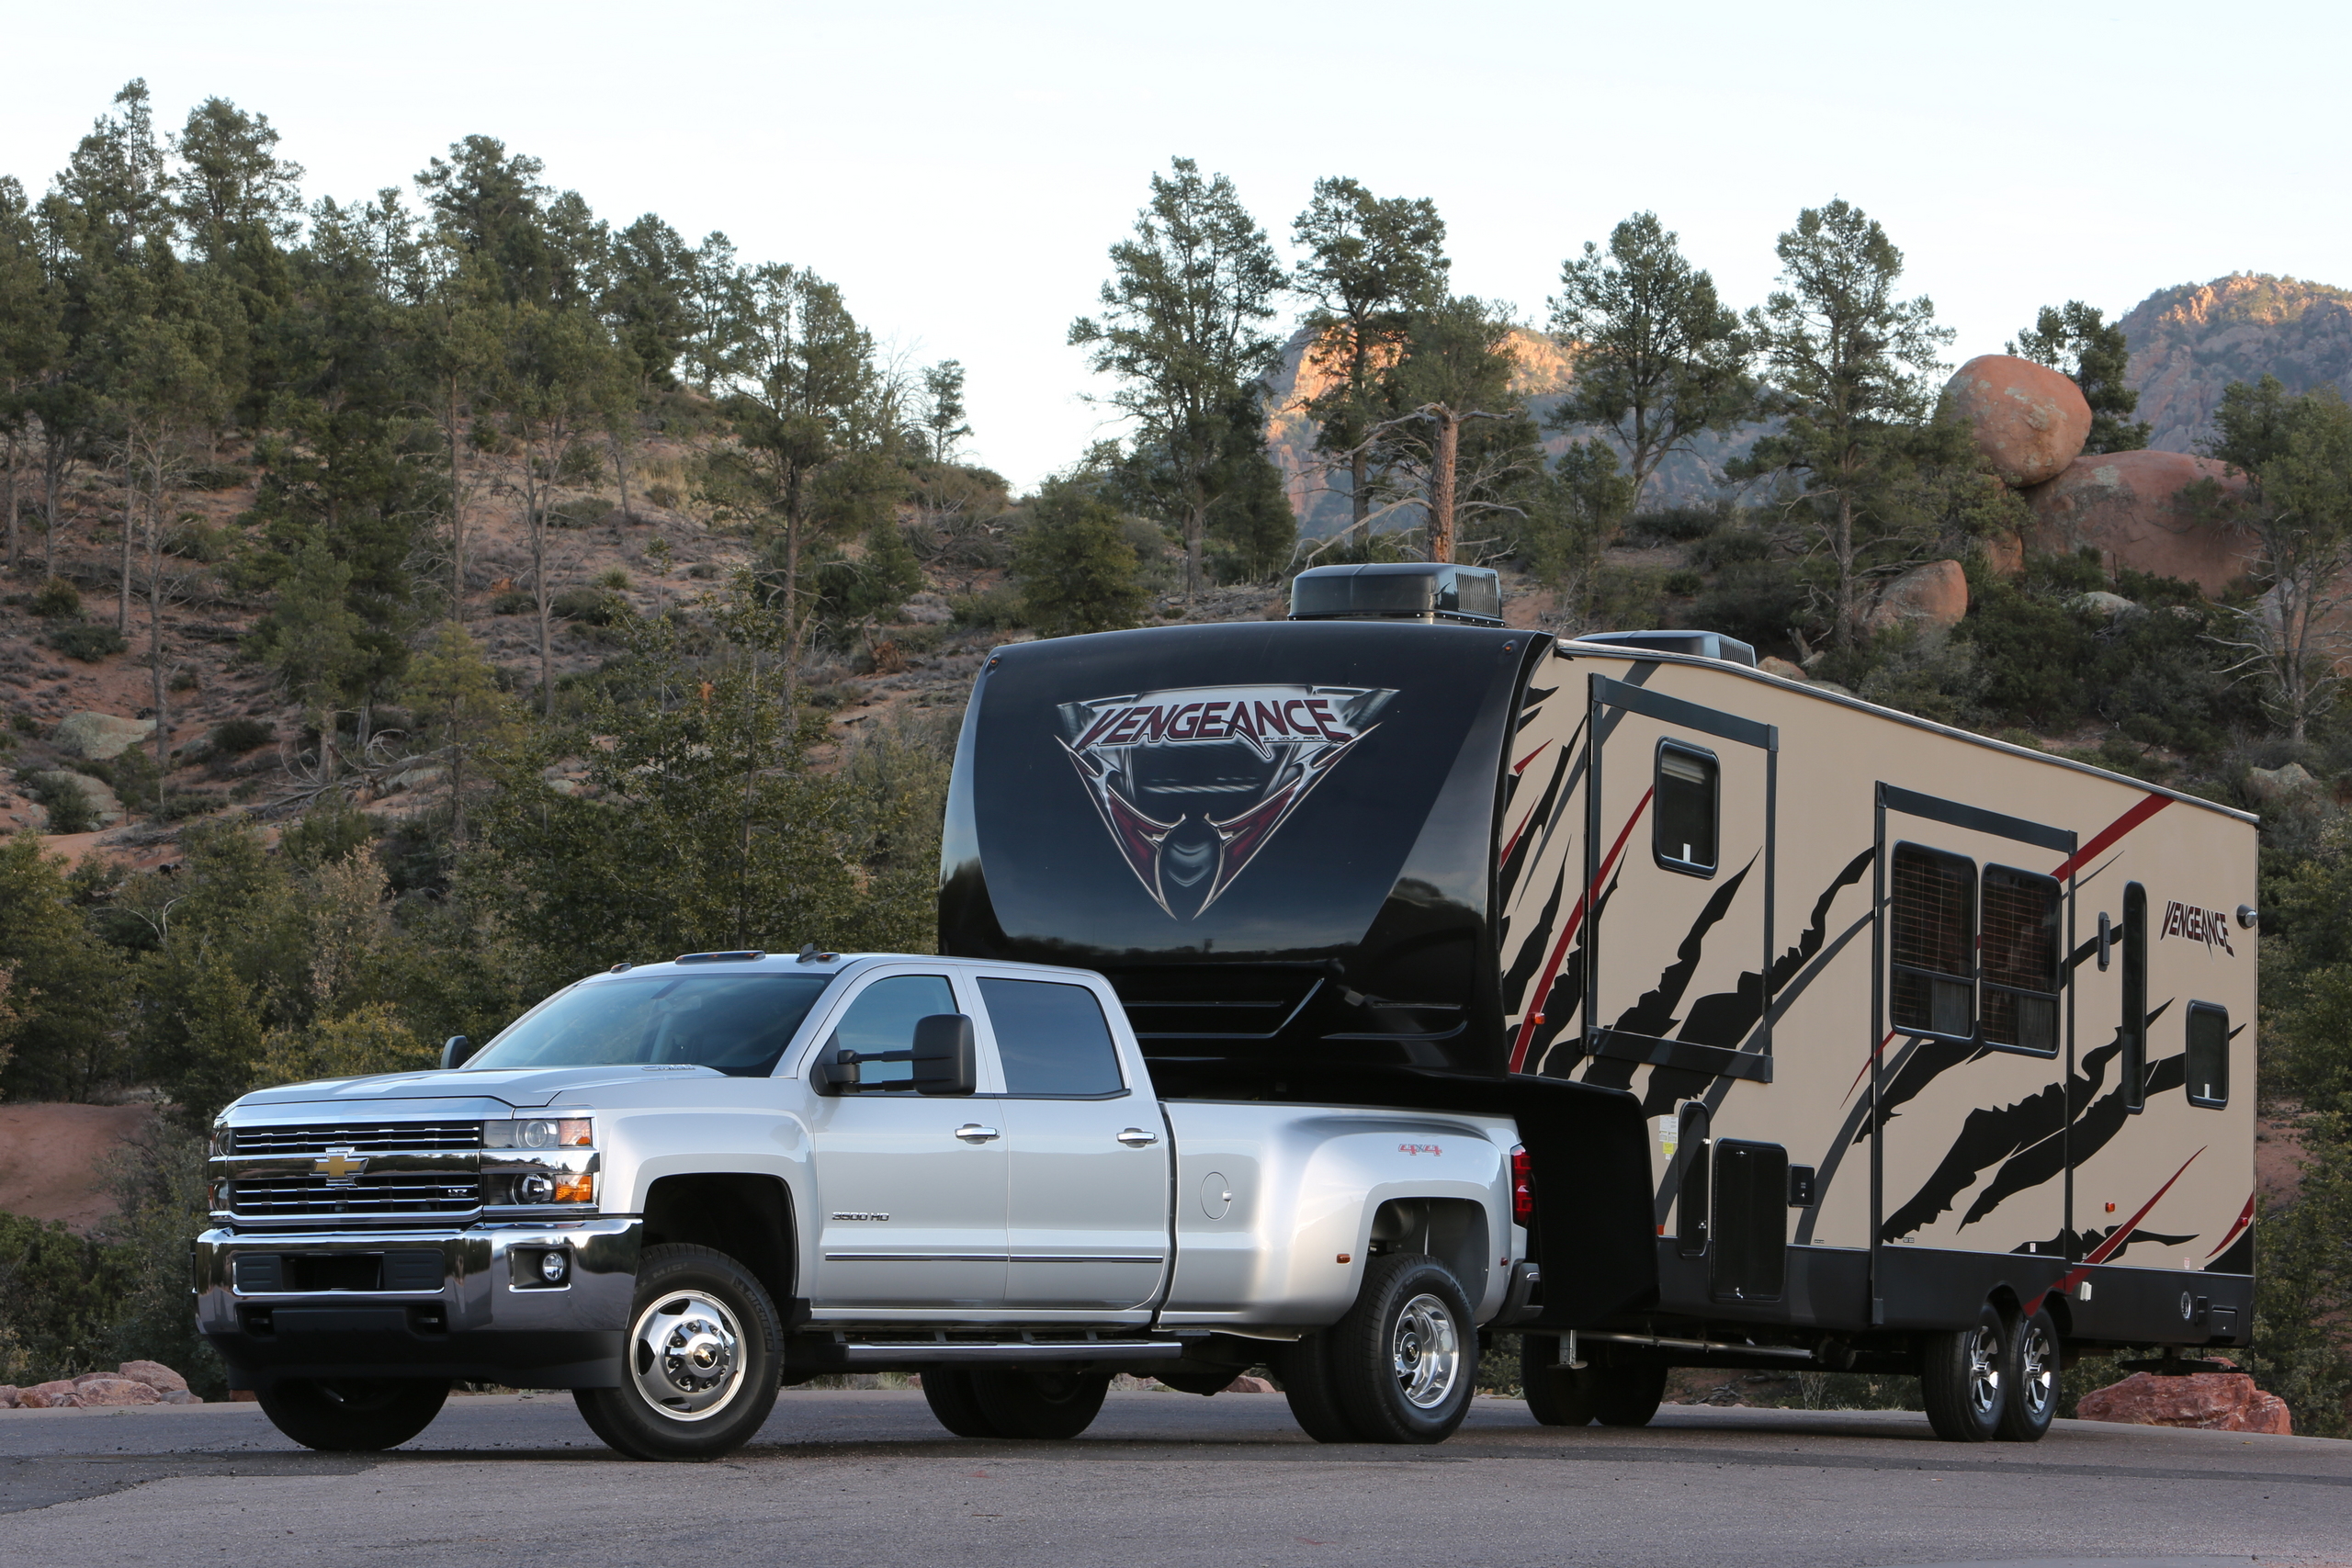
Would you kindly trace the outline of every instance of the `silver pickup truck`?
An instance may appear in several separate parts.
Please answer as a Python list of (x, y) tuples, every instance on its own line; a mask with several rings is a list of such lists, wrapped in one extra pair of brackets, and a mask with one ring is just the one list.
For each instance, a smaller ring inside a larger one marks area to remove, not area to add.
[(1509, 1118), (1310, 1104), (1159, 1100), (1114, 990), (1092, 972), (930, 956), (706, 953), (598, 974), (548, 998), (474, 1054), (452, 1040), (442, 1069), (271, 1088), (230, 1105), (212, 1133), (211, 1220), (194, 1256), (199, 1325), (282, 1432), (316, 1449), (368, 1450), (405, 1442), (433, 1420), (455, 1379), (571, 1390), (586, 1423), (615, 1450), (644, 1459), (707, 1458), (748, 1440), (784, 1384), (842, 1371), (915, 1371), (942, 1424), (966, 1437), (1069, 1438), (1088, 1427), (1121, 1369), (1205, 1395), (1261, 1361), (1275, 1365), (1301, 1426), (1321, 1441), (1438, 1442), (1456, 1429), (1472, 1392), (1481, 1329), (1531, 1315), (1524, 1179)]

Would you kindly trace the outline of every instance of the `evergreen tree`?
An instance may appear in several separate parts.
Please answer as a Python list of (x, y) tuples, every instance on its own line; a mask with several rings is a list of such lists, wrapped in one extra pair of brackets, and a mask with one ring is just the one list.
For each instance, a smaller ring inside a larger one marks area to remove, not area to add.
[(1374, 501), (1370, 467), (1370, 429), (1383, 417), (1381, 380), (1400, 356), (1412, 313), (1442, 300), (1451, 261), (1443, 254), (1445, 226), (1430, 198), (1377, 198), (1352, 178), (1318, 179), (1310, 207), (1295, 221), (1294, 242), (1310, 253), (1294, 275), (1293, 289), (1314, 302), (1301, 326), (1311, 334), (1306, 359), (1329, 383), (1307, 408), (1317, 423), (1317, 450), (1345, 458), (1349, 466), (1351, 522), (1360, 531), (1367, 525)]
[(469, 775), (477, 772), (481, 755), (520, 740), (524, 728), (516, 703), (498, 687), (496, 671), (460, 623), (453, 620), (442, 623), (408, 667), (403, 689), (425, 737), (439, 747), (448, 774), (452, 847), (462, 852), (467, 844), (467, 802)]
[(2033, 326), (2005, 345), (2005, 352), (2058, 369), (2075, 380), (2092, 412), (2092, 425), (2084, 447), (2086, 456), (2144, 449), (2151, 428), (2145, 422), (2132, 422), (2129, 417), (2137, 409), (2138, 392), (2129, 382), (2129, 346), (2120, 323), (2106, 324), (2101, 310), (2073, 299), (2062, 307), (2042, 307)]
[(1595, 423), (1611, 430), (1627, 453), (1635, 505), (1660, 461), (1705, 432), (1725, 430), (1752, 409), (1754, 386), (1747, 372), (1747, 348), (1736, 314), (1720, 302), (1710, 274), (1691, 267), (1653, 212), (1641, 212), (1616, 225), (1606, 254), (1589, 242), (1581, 255), (1562, 263), (1562, 293), (1552, 300), (1552, 327), (1574, 359), (1573, 387), (1552, 418), (1555, 428)]
[(0, 512), (5, 512), (6, 547), (5, 570), (12, 574), (19, 568), (23, 480), (37, 446), (45, 386), (62, 370), (66, 344), (62, 319), (62, 301), (42, 262), (39, 228), (21, 185), (12, 176), (0, 175)]
[(971, 434), (964, 401), (965, 370), (958, 360), (949, 359), (924, 370), (925, 408), (922, 421), (930, 459), (936, 463), (952, 463), (956, 443)]
[(1138, 562), (1135, 548), (1126, 541), (1121, 514), (1096, 487), (1079, 479), (1048, 482), (1033, 506), (1029, 524), (1015, 544), (1012, 574), (1021, 584), (1027, 614), (1043, 635), (1050, 637), (1122, 629), (1138, 623), (1147, 597), (1137, 577)]
[(1157, 448), (1171, 477), (1175, 519), (1185, 544), (1188, 596), (1201, 586), (1206, 525), (1227, 443), (1230, 404), (1271, 368), (1280, 345), (1261, 329), (1283, 280), (1272, 251), (1224, 175), (1204, 179), (1194, 160), (1178, 158), (1169, 175), (1151, 177), (1152, 202), (1138, 214), (1134, 237), (1111, 247), (1114, 276), (1101, 288), (1102, 316), (1074, 321), (1068, 341), (1089, 349), (1091, 369), (1118, 378), (1119, 388), (1102, 400), (1135, 422), (1137, 444)]
[(1497, 515), (1518, 515), (1521, 509), (1510, 493), (1541, 468), (1542, 457), (1533, 425), (1510, 385), (1516, 360), (1509, 342), (1514, 325), (1501, 304), (1455, 296), (1417, 311), (1408, 320), (1401, 355), (1384, 381), (1385, 417), (1368, 435), (1384, 470), (1382, 488), (1396, 503), (1415, 505), (1425, 517), (1429, 559), (1453, 561), (1463, 522)]

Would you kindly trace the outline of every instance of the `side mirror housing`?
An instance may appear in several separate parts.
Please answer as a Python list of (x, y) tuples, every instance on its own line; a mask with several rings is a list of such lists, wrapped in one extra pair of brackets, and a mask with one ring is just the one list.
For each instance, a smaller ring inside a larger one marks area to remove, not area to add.
[(830, 1059), (818, 1061), (811, 1074), (812, 1087), (820, 1095), (836, 1095), (861, 1083), (861, 1075), (858, 1054), (844, 1047), (830, 1052)]
[(915, 1023), (910, 1057), (912, 1070), (911, 1086), (920, 1093), (929, 1096), (969, 1096), (977, 1090), (977, 1049), (973, 1021), (965, 1014), (942, 1014), (924, 1017)]
[(473, 1054), (474, 1048), (466, 1036), (452, 1036), (446, 1041), (441, 1054), (440, 1066), (443, 1070), (458, 1068)]

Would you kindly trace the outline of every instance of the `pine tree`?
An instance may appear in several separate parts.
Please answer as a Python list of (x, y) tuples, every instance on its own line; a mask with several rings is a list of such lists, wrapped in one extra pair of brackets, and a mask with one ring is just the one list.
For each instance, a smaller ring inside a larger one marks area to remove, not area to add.
[(2144, 449), (2152, 426), (2129, 420), (2138, 404), (2138, 392), (2129, 382), (2129, 345), (2120, 323), (2106, 324), (2101, 310), (2073, 299), (2062, 307), (2042, 307), (2033, 326), (2005, 345), (2005, 352), (2061, 370), (2076, 382), (2092, 412), (2092, 424), (2083, 450), (2086, 456)]
[(1096, 489), (1080, 480), (1049, 481), (1032, 508), (1031, 520), (1015, 545), (1012, 574), (1022, 586), (1025, 610), (1042, 634), (1050, 637), (1120, 629), (1136, 625), (1148, 597), (1137, 578), (1138, 562), (1135, 548), (1127, 543), (1120, 513)]

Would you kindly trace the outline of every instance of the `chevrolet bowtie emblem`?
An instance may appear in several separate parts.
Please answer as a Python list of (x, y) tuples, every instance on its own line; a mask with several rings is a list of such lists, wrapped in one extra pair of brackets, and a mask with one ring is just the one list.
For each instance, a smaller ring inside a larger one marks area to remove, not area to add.
[(366, 1156), (354, 1157), (352, 1148), (348, 1146), (329, 1147), (326, 1156), (314, 1161), (313, 1173), (327, 1177), (331, 1185), (352, 1185), (356, 1176), (366, 1170), (368, 1161)]

